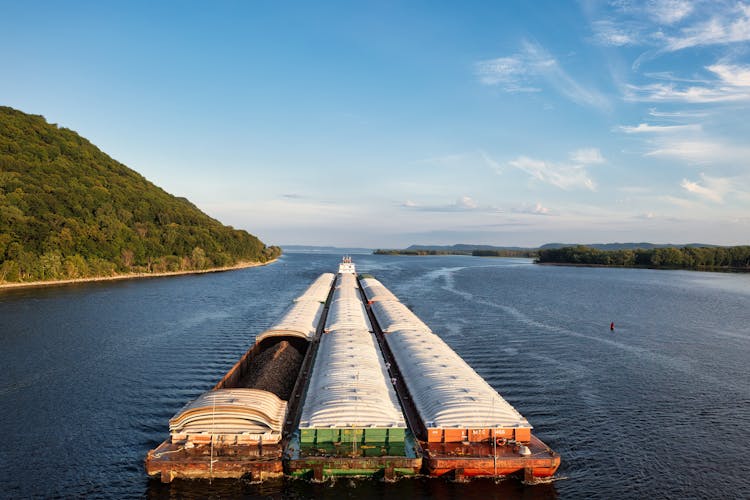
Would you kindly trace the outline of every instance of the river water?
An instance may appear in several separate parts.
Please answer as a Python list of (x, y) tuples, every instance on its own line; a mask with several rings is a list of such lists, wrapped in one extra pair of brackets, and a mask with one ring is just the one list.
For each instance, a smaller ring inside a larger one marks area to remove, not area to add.
[(452, 256), (422, 257), (354, 255), (358, 271), (371, 273), (389, 287), (530, 421), (539, 437), (562, 455), (562, 464), (553, 483), (527, 487), (515, 479), (459, 484), (440, 479), (404, 479), (394, 483), (346, 480), (317, 484), (288, 480), (257, 484), (240, 481), (176, 481), (169, 486), (146, 478), (142, 458), (167, 436), (167, 420), (189, 400), (214, 385), (255, 339), (318, 274), (336, 269), (340, 254), (288, 254), (272, 265), (232, 272), (0, 292), (0, 430), (0, 497), (161, 497), (384, 498), (750, 498), (750, 274), (538, 266), (527, 260)]

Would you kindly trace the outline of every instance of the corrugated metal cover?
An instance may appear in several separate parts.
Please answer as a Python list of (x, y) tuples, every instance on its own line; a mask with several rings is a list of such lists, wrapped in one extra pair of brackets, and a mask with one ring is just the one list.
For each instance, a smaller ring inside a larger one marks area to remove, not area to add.
[(395, 301), (379, 301), (372, 304), (371, 308), (381, 328), (384, 332), (388, 332), (400, 329), (419, 329), (429, 331), (429, 327), (401, 302)]
[(326, 302), (331, 286), (335, 277), (334, 273), (324, 273), (317, 278), (306, 290), (302, 295), (295, 299), (295, 301), (309, 301)]
[(345, 288), (358, 288), (357, 279), (355, 274), (338, 274), (338, 281), (335, 288), (347, 287)]
[(400, 330), (389, 333), (385, 337), (421, 418), (427, 427), (448, 428), (464, 428), (531, 427), (526, 419), (502, 397), (437, 335), (423, 330)]
[(296, 336), (311, 340), (316, 332), (317, 326), (324, 308), (324, 304), (317, 301), (299, 301), (293, 303), (273, 326), (256, 337), (256, 342), (259, 342), (265, 338), (273, 336)]
[(388, 301), (398, 301), (397, 297), (380, 282), (376, 279), (372, 278), (365, 278), (360, 280), (360, 284), (361, 284), (366, 297), (369, 302)]
[(379, 325), (386, 334), (385, 339), (398, 365), (418, 413), (428, 428), (531, 428), (527, 420), (506, 401), (454, 351), (410, 310), (398, 301), (376, 301), (371, 307)]
[(189, 435), (202, 433), (215, 434), (259, 434), (263, 435), (276, 434), (280, 436), (288, 404), (270, 392), (254, 389), (236, 388), (238, 389), (222, 389), (206, 392), (180, 410), (169, 422), (169, 432)]
[(322, 336), (314, 365), (301, 417), (300, 428), (369, 428), (373, 427), (406, 428), (406, 424), (382, 357), (373, 334), (366, 330), (340, 329)]
[(353, 299), (361, 302), (361, 296), (358, 288), (346, 287), (336, 287), (333, 294), (332, 301), (336, 301), (344, 299)]
[(345, 329), (353, 329), (372, 330), (364, 305), (360, 299), (355, 298), (337, 300), (331, 303), (326, 321), (325, 331)]

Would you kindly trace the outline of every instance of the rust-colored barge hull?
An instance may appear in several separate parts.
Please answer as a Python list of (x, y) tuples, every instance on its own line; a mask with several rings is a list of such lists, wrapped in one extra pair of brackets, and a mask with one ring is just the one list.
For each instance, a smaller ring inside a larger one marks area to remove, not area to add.
[(247, 477), (253, 480), (264, 480), (283, 476), (282, 445), (236, 445), (221, 447), (214, 446), (213, 453), (210, 445), (198, 445), (187, 450), (184, 446), (165, 441), (157, 448), (149, 452), (146, 458), (146, 470), (149, 476), (160, 477), (161, 481), (167, 483), (177, 478), (197, 479), (202, 478), (236, 478)]
[(502, 476), (522, 474), (527, 482), (553, 476), (560, 464), (560, 456), (549, 448), (540, 440), (532, 435), (531, 440), (527, 445), (530, 455), (520, 455), (518, 446), (507, 444), (500, 446), (493, 446), (491, 442), (481, 443), (422, 443), (424, 455), (423, 463), (425, 473), (434, 476), (446, 476), (460, 479), (464, 477)]

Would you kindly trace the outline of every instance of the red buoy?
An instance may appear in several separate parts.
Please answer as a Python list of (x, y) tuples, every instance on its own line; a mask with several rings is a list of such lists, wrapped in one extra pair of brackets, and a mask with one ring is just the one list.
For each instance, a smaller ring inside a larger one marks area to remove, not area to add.
[(613, 331), (614, 331), (614, 322), (611, 322), (610, 325), (610, 330)]

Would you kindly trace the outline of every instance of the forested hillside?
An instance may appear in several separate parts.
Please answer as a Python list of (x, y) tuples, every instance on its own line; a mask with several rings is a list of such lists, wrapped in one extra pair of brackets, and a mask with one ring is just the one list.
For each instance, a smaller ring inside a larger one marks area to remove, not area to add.
[(46, 122), (42, 116), (29, 115), (8, 107), (0, 107), (0, 282), (68, 279), (136, 272), (157, 272), (205, 269), (232, 265), (242, 262), (265, 262), (281, 254), (279, 247), (267, 247), (255, 236), (222, 224), (206, 215), (186, 199), (172, 196), (148, 181), (143, 176), (114, 160), (75, 132)]
[(720, 247), (686, 247), (678, 248), (674, 247), (642, 249), (600, 250), (584, 246), (574, 246), (555, 249), (543, 249), (539, 251), (538, 262), (543, 263), (551, 263), (632, 267), (667, 268), (698, 269), (715, 270), (719, 269), (750, 270), (750, 246)]

